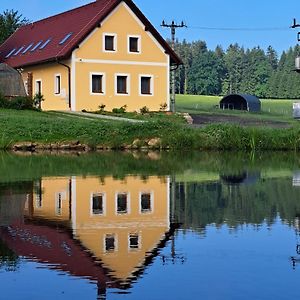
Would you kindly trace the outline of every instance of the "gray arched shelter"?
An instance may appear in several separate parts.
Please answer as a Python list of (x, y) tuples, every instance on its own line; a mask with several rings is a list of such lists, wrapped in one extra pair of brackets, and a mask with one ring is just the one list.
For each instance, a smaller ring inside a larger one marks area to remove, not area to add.
[(0, 66), (0, 94), (6, 97), (25, 96), (26, 96), (26, 93), (23, 81), (21, 76), (18, 71), (7, 65), (8, 64), (1, 63)]
[(224, 97), (220, 102), (220, 107), (221, 109), (242, 110), (246, 110), (252, 112), (260, 112), (261, 110), (261, 102), (258, 97), (254, 96), (255, 95), (243, 94), (232, 94)]

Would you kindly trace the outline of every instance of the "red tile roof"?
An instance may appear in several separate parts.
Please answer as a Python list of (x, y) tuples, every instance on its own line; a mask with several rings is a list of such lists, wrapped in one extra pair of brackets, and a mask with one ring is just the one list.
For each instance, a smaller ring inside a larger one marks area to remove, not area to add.
[[(0, 46), (0, 60), (15, 68), (16, 68), (69, 58), (72, 52), (113, 10), (122, 0), (99, 0), (69, 11), (38, 21), (20, 28)], [(131, 0), (123, 0), (133, 11), (145, 26), (146, 30), (150, 31), (170, 56), (172, 64), (182, 64), (181, 60), (148, 20)], [(61, 45), (59, 44), (69, 33), (73, 34)], [(39, 49), (49, 38), (51, 40), (43, 49)], [(10, 57), (5, 58), (14, 48), (15, 50)], [(42, 42), (33, 52), (35, 44)], [(33, 43), (26, 53), (22, 53)], [(19, 50), (22, 46), (22, 50)]]

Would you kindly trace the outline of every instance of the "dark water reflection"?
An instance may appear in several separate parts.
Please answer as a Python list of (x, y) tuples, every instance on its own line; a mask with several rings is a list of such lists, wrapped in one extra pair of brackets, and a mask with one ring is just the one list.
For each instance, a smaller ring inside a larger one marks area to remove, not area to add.
[(202, 299), (289, 299), (299, 297), (300, 293), (297, 289), (300, 274), (300, 157), (294, 154), (285, 153), (257, 155), (233, 153), (147, 153), (141, 154), (111, 153), (77, 156), (18, 156), (2, 153), (0, 163), (0, 267), (1, 299)]

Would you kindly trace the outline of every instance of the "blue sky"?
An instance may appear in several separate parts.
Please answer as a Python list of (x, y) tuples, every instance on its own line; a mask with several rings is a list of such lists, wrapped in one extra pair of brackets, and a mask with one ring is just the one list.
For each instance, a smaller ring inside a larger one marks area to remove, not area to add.
[[(153, 24), (165, 38), (170, 36), (170, 31), (159, 26), (163, 19), (169, 22), (174, 20), (178, 22), (185, 21), (190, 28), (184, 29), (177, 30), (177, 36), (181, 41), (184, 37), (189, 41), (197, 40), (201, 39), (206, 41), (210, 49), (214, 49), (219, 43), (225, 50), (229, 44), (237, 42), (245, 47), (250, 47), (259, 46), (265, 49), (268, 45), (272, 45), (278, 52), (285, 50), (297, 43), (297, 31), (288, 29), (292, 22), (292, 18), (297, 17), (300, 24), (300, 19), (299, 0), (190, 0), (136, 0), (134, 1)], [(0, 0), (0, 11), (7, 9), (12, 9), (17, 10), (26, 17), (33, 21), (91, 2), (91, 0)], [(277, 30), (259, 31), (238, 31), (216, 30), (205, 30), (196, 27), (223, 28), (274, 28)]]

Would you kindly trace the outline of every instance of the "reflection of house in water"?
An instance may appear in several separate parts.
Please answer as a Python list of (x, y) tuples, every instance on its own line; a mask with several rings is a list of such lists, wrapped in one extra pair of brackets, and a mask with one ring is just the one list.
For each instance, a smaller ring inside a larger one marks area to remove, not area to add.
[[(169, 182), (168, 178), (149, 177), (146, 181), (136, 177), (127, 177), (121, 181), (110, 177), (104, 179), (92, 177), (85, 178), (73, 177), (71, 178), (43, 178), (40, 182), (40, 189), (36, 188), (35, 193), (29, 197), (25, 205), (26, 223), (17, 222), (13, 225), (1, 230), (1, 238), (19, 255), (31, 257), (77, 276), (82, 276), (98, 281), (100, 288), (105, 290), (105, 286), (126, 288), (144, 267), (157, 253), (158, 248), (163, 246), (171, 234), (169, 215)], [(58, 226), (62, 230), (57, 230)]]

